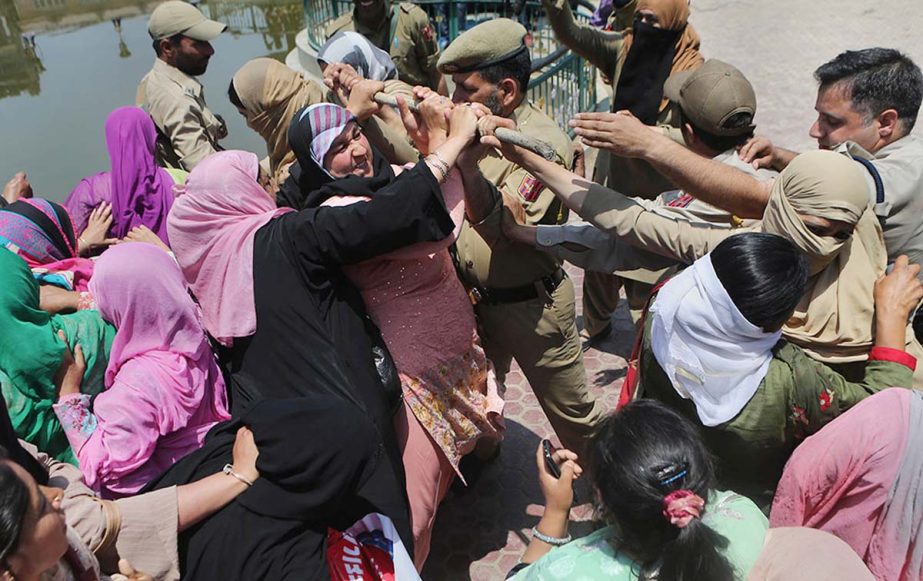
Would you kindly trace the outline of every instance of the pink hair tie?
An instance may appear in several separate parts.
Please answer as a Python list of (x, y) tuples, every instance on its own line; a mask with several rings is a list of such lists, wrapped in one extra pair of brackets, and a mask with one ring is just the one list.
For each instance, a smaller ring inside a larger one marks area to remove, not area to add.
[(681, 529), (686, 527), (692, 520), (700, 517), (705, 504), (704, 500), (693, 492), (689, 490), (682, 489), (671, 492), (664, 497), (662, 515), (669, 520), (671, 524)]

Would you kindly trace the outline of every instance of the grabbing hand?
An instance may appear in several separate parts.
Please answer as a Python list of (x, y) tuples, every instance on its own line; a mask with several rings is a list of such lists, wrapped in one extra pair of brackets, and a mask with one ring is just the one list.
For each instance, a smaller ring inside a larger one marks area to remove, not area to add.
[(102, 202), (93, 209), (88, 218), (87, 225), (83, 232), (78, 239), (78, 255), (87, 255), (100, 249), (110, 246), (118, 241), (116, 238), (108, 238), (107, 235), (113, 221), (110, 203)]
[(428, 94), (427, 98), (418, 101), (417, 112), (412, 111), (405, 98), (399, 94), (396, 98), (403, 123), (416, 148), (425, 155), (431, 152), (445, 141), (448, 131), (448, 126), (446, 113), (454, 107), (450, 100), (431, 91), (422, 91), (420, 87), (415, 87), (414, 94)]
[(259, 451), (255, 443), (254, 436), (251, 430), (247, 427), (242, 427), (238, 429), (232, 451), (232, 458), (234, 471), (246, 478), (251, 482), (256, 481), (260, 476), (256, 463), (259, 455)]
[(652, 130), (628, 111), (620, 111), (615, 113), (579, 113), (570, 122), (570, 126), (574, 128), (575, 134), (580, 137), (585, 145), (607, 150), (619, 156), (637, 158), (644, 157), (658, 138), (667, 139), (662, 133)]
[(874, 297), (876, 313), (879, 317), (892, 317), (903, 326), (909, 315), (923, 299), (923, 286), (918, 278), (921, 268), (919, 264), (910, 264), (907, 256), (901, 255), (896, 259), (891, 273), (877, 278), (874, 289)]
[(128, 560), (124, 559), (120, 559), (118, 563), (119, 570), (119, 574), (111, 576), (112, 581), (154, 581), (152, 577), (145, 573), (135, 570)]
[(86, 368), (86, 364), (82, 349), (79, 343), (76, 343), (72, 353), (69, 347), (66, 336), (63, 330), (59, 330), (57, 334), (59, 338), (64, 344), (64, 349), (62, 362), (57, 372), (54, 377), (54, 382), (58, 392), (58, 397), (80, 393), (80, 389)]
[(374, 98), (375, 94), (384, 90), (385, 86), (383, 82), (379, 81), (363, 79), (360, 78), (357, 82), (353, 82), (350, 86), (346, 103), (346, 108), (361, 122), (366, 120), (379, 112), (381, 105), (376, 102)]
[(12, 179), (7, 182), (2, 192), (2, 197), (9, 203), (13, 203), (22, 198), (29, 198), (33, 197), (33, 192), (25, 172), (20, 171), (15, 174)]
[(511, 119), (490, 115), (479, 120), (479, 127), (480, 143), (486, 146), (495, 148), (500, 152), (503, 157), (520, 165), (525, 166), (529, 156), (534, 156), (535, 158), (542, 159), (540, 156), (520, 146), (501, 141), (495, 136), (495, 129), (502, 127), (514, 130), (517, 128), (515, 123)]
[[(492, 135), (496, 127), (503, 127), (514, 128), (515, 124), (512, 120), (493, 116), (488, 108), (479, 103), (465, 103), (464, 106), (471, 109), (477, 118), (477, 136)], [(492, 147), (488, 144), (482, 143), (480, 139), (476, 139), (460, 153), (457, 165), (470, 169), (474, 168)]]
[[(341, 98), (341, 102), (346, 102), (345, 96), (347, 95), (353, 84), (362, 79), (358, 72), (350, 65), (345, 63), (329, 63), (323, 73), (325, 86), (337, 93)], [(345, 92), (340, 93), (341, 90)]]
[(573, 501), (573, 481), (580, 477), (583, 470), (576, 462), (578, 458), (575, 453), (565, 449), (558, 449), (552, 455), (553, 460), (559, 465), (561, 473), (560, 478), (555, 478), (546, 468), (542, 444), (540, 443), (536, 452), (536, 462), (539, 474), (539, 484), (545, 499), (546, 512), (550, 510), (565, 512), (569, 511)]
[(160, 248), (166, 252), (170, 252), (171, 250), (156, 234), (147, 227), (143, 225), (135, 227), (131, 230), (129, 232), (122, 241), (125, 242), (131, 242), (146, 243)]
[(450, 139), (458, 139), (466, 144), (470, 144), (475, 141), (478, 134), (478, 115), (472, 107), (464, 105), (459, 105), (447, 112), (445, 116), (448, 121)]
[(774, 164), (775, 148), (771, 141), (765, 136), (753, 136), (737, 150), (739, 157), (744, 163), (751, 164), (754, 169), (769, 168), (773, 168)]

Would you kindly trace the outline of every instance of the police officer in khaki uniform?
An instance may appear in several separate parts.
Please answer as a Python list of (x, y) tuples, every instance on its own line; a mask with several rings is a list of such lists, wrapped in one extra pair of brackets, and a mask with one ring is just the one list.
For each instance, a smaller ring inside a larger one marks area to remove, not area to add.
[(148, 27), (157, 57), (153, 67), (139, 84), (135, 103), (150, 114), (158, 130), (157, 159), (162, 165), (190, 171), (207, 156), (222, 149), (218, 141), (227, 136), (227, 129), (223, 120), (211, 112), (206, 105), (203, 87), (194, 77), (204, 74), (210, 57), (215, 53), (209, 41), (217, 38), (228, 26), (206, 18), (196, 7), (179, 0), (172, 0), (160, 4), (151, 15)]
[[(587, 392), (581, 347), (576, 328), (574, 287), (556, 258), (534, 248), (505, 239), (501, 229), (502, 205), (479, 224), (464, 223), (456, 244), (460, 275), (472, 294), (485, 348), (502, 382), (513, 357), (518, 362), (563, 445), (578, 452), (602, 415), (601, 405)], [(523, 26), (509, 19), (497, 19), (481, 24), (463, 33), (446, 49), (438, 63), (440, 72), (451, 75), (456, 87), (452, 101), (482, 103), (496, 115), (513, 119), (521, 132), (548, 142), (557, 152), (559, 164), (570, 169), (574, 153), (569, 138), (549, 117), (527, 100), (525, 93), (531, 72), (531, 58), (524, 42), (527, 32)], [(522, 168), (493, 151), (480, 162), (481, 173), (500, 190), (507, 203), (517, 206), (530, 224), (556, 224), (566, 222), (568, 213), (554, 195)]]
[(344, 14), (328, 25), (326, 35), (328, 39), (339, 31), (356, 31), (364, 36), (377, 47), (389, 53), (398, 71), (399, 79), (410, 85), (426, 86), (446, 95), (443, 79), (436, 66), (440, 52), (435, 31), (425, 11), (409, 2), (402, 2), (393, 7), (390, 0), (354, 0), (354, 10)]
[[(588, 223), (572, 223), (560, 226), (521, 226), (505, 223), (504, 230), (508, 237), (542, 248), (590, 272), (616, 273), (622, 279), (633, 319), (638, 320), (654, 285), (686, 265), (655, 252), (660, 240), (671, 240), (680, 220), (701, 228), (738, 231), (751, 230), (758, 221), (742, 219), (702, 201), (679, 189), (669, 189), (653, 200), (633, 198), (624, 202), (626, 208), (637, 205), (639, 211), (645, 211), (670, 220), (655, 223), (654, 230), (647, 230), (643, 218), (638, 225), (616, 218), (620, 227), (631, 232), (624, 238), (612, 236)], [(762, 181), (773, 180), (774, 173), (757, 169), (742, 161), (736, 149), (752, 137), (757, 103), (754, 88), (736, 67), (712, 58), (695, 70), (676, 73), (669, 77), (664, 86), (664, 93), (677, 108), (684, 140), (688, 148), (703, 158), (718, 161)], [(631, 239), (632, 235), (648, 232), (655, 236), (655, 240)], [(634, 208), (624, 210), (633, 214)]]

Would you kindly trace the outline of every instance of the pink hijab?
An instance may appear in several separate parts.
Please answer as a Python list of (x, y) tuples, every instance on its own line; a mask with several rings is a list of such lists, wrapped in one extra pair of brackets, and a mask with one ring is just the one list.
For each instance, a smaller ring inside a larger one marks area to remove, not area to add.
[(866, 399), (810, 437), (797, 448), (786, 466), (775, 496), (770, 519), (771, 527), (804, 526), (824, 530), (844, 540), (864, 561), (877, 579), (915, 580), (923, 579), (923, 547), (917, 541), (923, 519), (923, 511), (917, 498), (923, 474), (923, 462), (919, 455), (923, 404), (920, 395), (908, 389), (895, 388), (883, 391)]
[(228, 419), (226, 387), (203, 328), (199, 321), (196, 305), (188, 293), (182, 274), (173, 259), (161, 249), (142, 243), (124, 243), (109, 249), (97, 260), (90, 288), (102, 317), (117, 328), (105, 375), (105, 387), (110, 389), (117, 380), (138, 385), (157, 385), (165, 398), (179, 398), (211, 407), (210, 419), (215, 422)]
[(186, 183), (186, 193), (177, 199), (168, 218), (167, 225), (172, 248), (185, 276), (203, 309), (205, 327), (221, 345), (230, 346), (234, 338), (252, 335), (257, 330), (253, 284), (253, 243), (255, 232), (272, 219), (293, 210), (278, 207), (258, 182), (259, 163), (256, 154), (240, 151), (223, 151), (209, 156), (190, 173)]

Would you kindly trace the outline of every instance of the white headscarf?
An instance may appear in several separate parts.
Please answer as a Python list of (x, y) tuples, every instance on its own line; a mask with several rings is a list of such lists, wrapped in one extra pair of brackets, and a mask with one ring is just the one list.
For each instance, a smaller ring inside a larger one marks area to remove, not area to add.
[(767, 372), (772, 358), (772, 348), (781, 338), (781, 331), (767, 333), (747, 320), (739, 311), (717, 277), (709, 254), (698, 260), (663, 286), (652, 306), (651, 346), (656, 359), (681, 397), (693, 400), (702, 424), (713, 427), (734, 418), (753, 396)]
[(351, 65), (363, 78), (380, 81), (392, 80), (398, 77), (397, 70), (389, 54), (373, 45), (370, 41), (360, 34), (352, 31), (341, 31), (330, 38), (320, 49), (317, 56), (318, 61), (326, 63), (343, 63)]

